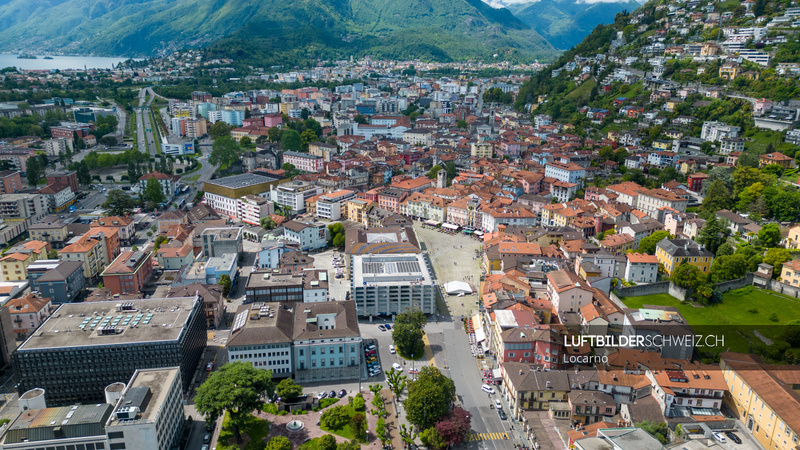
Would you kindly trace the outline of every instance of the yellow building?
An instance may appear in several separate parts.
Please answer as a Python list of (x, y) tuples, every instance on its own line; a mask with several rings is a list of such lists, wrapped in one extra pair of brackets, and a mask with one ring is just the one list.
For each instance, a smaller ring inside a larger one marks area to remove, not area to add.
[(652, 146), (653, 148), (658, 150), (665, 151), (670, 150), (672, 147), (672, 142), (667, 140), (655, 140), (657, 141), (653, 141)]
[(724, 78), (731, 80), (735, 79), (741, 72), (741, 68), (738, 63), (730, 62), (726, 62), (720, 66), (719, 71), (719, 77)]
[(688, 239), (664, 239), (657, 244), (656, 253), (659, 262), (664, 268), (668, 275), (671, 276), (674, 269), (685, 261), (692, 265), (696, 266), (703, 273), (709, 273), (714, 257), (712, 253), (693, 241)]
[(373, 201), (361, 198), (355, 198), (348, 200), (346, 207), (348, 220), (358, 223), (367, 223), (366, 214), (369, 210), (371, 206), (377, 204)]
[(5, 256), (0, 261), (0, 268), (2, 268), (3, 278), (4, 281), (22, 281), (28, 279), (27, 268), (30, 263), (47, 258), (47, 254), (50, 248), (49, 244), (46, 242), (31, 240), (11, 248), (7, 251)]
[(800, 260), (793, 260), (783, 264), (782, 268), (781, 277), (781, 282), (789, 285), (796, 286), (800, 286)]
[(471, 144), (471, 149), (470, 156), (480, 158), (492, 158), (493, 154), (493, 145), (488, 142), (479, 142)]
[(787, 238), (786, 247), (792, 249), (800, 249), (800, 226), (796, 226), (789, 229), (789, 233)]
[(562, 227), (566, 227), (570, 222), (574, 218), (578, 217), (578, 213), (573, 209), (568, 207), (558, 210), (552, 212), (552, 220), (555, 225)]
[(724, 399), (725, 403), (765, 449), (796, 449), (800, 440), (800, 396), (797, 387), (800, 381), (800, 369), (795, 366), (778, 366), (766, 364), (756, 355), (726, 352), (720, 355), (720, 367), (729, 390)]

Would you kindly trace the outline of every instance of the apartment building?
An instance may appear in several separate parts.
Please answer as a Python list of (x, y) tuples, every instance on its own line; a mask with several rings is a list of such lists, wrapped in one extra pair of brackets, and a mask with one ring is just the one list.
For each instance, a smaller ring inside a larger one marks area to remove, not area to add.
[(316, 202), (316, 216), (321, 219), (333, 221), (337, 221), (347, 216), (347, 205), (350, 200), (355, 199), (356, 192), (348, 190), (341, 190), (330, 193), (321, 195)]

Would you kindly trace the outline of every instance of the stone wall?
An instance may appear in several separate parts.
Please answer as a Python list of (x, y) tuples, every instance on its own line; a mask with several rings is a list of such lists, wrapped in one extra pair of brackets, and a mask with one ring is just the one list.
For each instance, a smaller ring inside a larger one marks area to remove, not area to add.
[(617, 287), (616, 292), (619, 297), (631, 297), (652, 295), (668, 293), (671, 282), (667, 281), (654, 283), (638, 285), (634, 286), (626, 287), (621, 286)]
[(791, 286), (780, 282), (776, 280), (770, 280), (767, 285), (768, 289), (769, 289), (775, 292), (790, 296), (796, 298), (800, 298), (800, 287)]

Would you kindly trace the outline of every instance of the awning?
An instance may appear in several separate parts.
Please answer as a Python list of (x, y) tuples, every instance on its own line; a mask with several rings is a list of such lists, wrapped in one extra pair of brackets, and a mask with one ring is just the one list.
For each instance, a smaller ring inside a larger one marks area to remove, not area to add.
[(473, 234), (473, 231), (471, 230), (466, 230), (466, 229), (462, 231), (466, 234)]
[(475, 234), (479, 236), (483, 236), (485, 234), (481, 231), (475, 231)]
[(496, 369), (492, 369), (492, 373), (495, 380), (502, 380), (502, 376), (501, 369), (497, 368)]
[(424, 223), (430, 226), (436, 226), (440, 225), (440, 222), (433, 220), (428, 220)]
[(460, 227), (457, 225), (455, 225), (447, 223), (443, 223), (441, 227), (446, 228), (452, 230), (456, 230)]
[(476, 328), (475, 331), (476, 342), (481, 342), (486, 340), (486, 335), (483, 329), (484, 328)]

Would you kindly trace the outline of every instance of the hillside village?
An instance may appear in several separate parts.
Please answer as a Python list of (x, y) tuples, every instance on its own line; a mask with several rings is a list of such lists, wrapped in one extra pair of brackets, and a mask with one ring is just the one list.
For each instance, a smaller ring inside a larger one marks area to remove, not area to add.
[[(128, 413), (107, 390), (114, 383), (129, 383), (122, 397), (141, 402), (139, 419), (169, 405), (170, 432), (157, 445), (226, 445), (222, 419), (184, 435), (183, 404), (227, 363), (241, 362), (304, 386), (307, 406), (277, 400), (254, 417), (274, 424), (268, 437), (286, 436), (297, 449), (331, 432), (341, 446), (350, 439), (340, 430), (301, 416), (309, 434), (292, 434), (276, 408), (318, 410), (339, 391), (371, 396), (403, 414), (371, 413), (365, 448), (431, 443), (435, 433), (449, 444), (541, 448), (795, 448), (800, 437), (798, 376), (800, 299), (800, 127), (800, 8), (793, 2), (653, 1), (602, 26), (552, 64), (444, 63), (358, 59), (325, 62), (310, 70), (240, 68), (233, 59), (210, 59), (201, 51), (186, 51), (146, 62), (130, 62), (109, 70), (62, 71), (2, 70), (0, 97), (0, 268), (0, 363), (17, 389), (18, 405), (0, 409), (11, 424), (0, 429), (0, 449), (35, 448), (19, 430), (55, 430), (30, 418), (67, 412), (71, 408), (99, 408), (92, 439), (108, 448), (135, 448), (143, 442), (117, 434)], [(412, 388), (389, 392), (403, 370), (410, 381), (448, 378), (457, 393), (436, 422), (414, 416)], [(401, 340), (398, 328), (414, 310), (423, 313), (425, 339)], [(440, 435), (462, 414), (474, 417), (460, 433)], [(589, 337), (637, 338), (636, 345), (604, 345)], [(154, 394), (148, 405), (132, 387), (144, 386)], [(685, 335), (713, 337), (712, 341), (671, 341)], [(87, 374), (86, 362), (115, 366)], [(48, 434), (61, 445), (76, 437)], [(386, 382), (387, 392), (361, 385)], [(378, 419), (394, 431), (377, 433)], [(339, 345), (337, 358), (320, 357)]]

